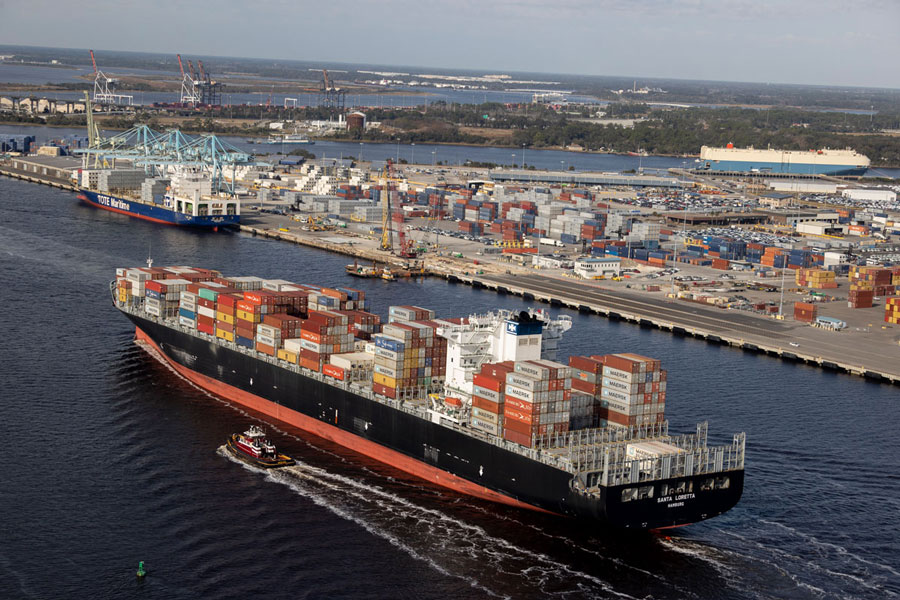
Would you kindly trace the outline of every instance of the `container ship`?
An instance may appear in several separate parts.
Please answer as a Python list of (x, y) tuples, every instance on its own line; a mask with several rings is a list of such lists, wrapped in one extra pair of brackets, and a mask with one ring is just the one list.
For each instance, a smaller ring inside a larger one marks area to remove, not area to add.
[(92, 206), (106, 210), (153, 222), (179, 226), (187, 226), (216, 230), (220, 227), (236, 225), (240, 223), (240, 201), (236, 196), (213, 191), (213, 186), (210, 176), (203, 174), (177, 174), (169, 178), (148, 177), (144, 169), (80, 169), (75, 173), (79, 199)]
[(567, 364), (555, 361), (563, 335), (572, 327), (571, 317), (551, 318), (544, 310), (502, 311), (459, 318), (437, 318), (433, 311), (415, 306), (390, 306), (386, 323), (370, 311), (364, 292), (349, 288), (333, 288), (253, 277), (226, 277), (214, 270), (186, 267), (147, 267), (118, 269), (110, 288), (115, 306), (135, 325), (137, 340), (160, 355), (181, 375), (212, 393), (434, 483), (474, 497), (518, 507), (603, 523), (618, 529), (659, 529), (682, 526), (720, 515), (740, 501), (744, 478), (745, 434), (736, 434), (727, 445), (708, 445), (706, 423), (687, 433), (670, 433), (665, 414), (667, 375), (657, 360), (629, 353), (570, 357)]
[(841, 150), (827, 149), (800, 151), (770, 149), (736, 148), (730, 142), (725, 148), (702, 146), (700, 156), (700, 169), (722, 172), (849, 176), (863, 176), (870, 165), (870, 159), (850, 149)]

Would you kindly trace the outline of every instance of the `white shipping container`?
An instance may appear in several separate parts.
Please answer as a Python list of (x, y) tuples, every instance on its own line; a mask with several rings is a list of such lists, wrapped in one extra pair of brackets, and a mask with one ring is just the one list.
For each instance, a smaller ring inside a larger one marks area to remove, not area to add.
[[(668, 455), (684, 453), (684, 450), (674, 445), (659, 441), (648, 441), (644, 442), (633, 442), (626, 445), (626, 457), (640, 460)], [(644, 419), (645, 423), (650, 421)]]
[(179, 322), (182, 326), (187, 327), (192, 329), (196, 329), (196, 320), (188, 318), (184, 316), (179, 316)]
[(284, 349), (290, 352), (299, 354), (299, 353), (302, 348), (301, 342), (305, 341), (300, 338), (291, 338), (284, 340), (283, 345)]
[(484, 421), (473, 416), (470, 421), (470, 426), (475, 429), (482, 431), (489, 434), (496, 435), (500, 435), (500, 429), (498, 425)]
[(643, 404), (643, 394), (628, 394), (609, 388), (601, 388), (601, 398), (606, 399), (615, 400), (627, 404)]
[(519, 388), (534, 391), (539, 391), (547, 388), (548, 381), (526, 376), (520, 373), (507, 373), (506, 380), (507, 385), (512, 385)]
[(477, 407), (472, 407), (472, 416), (481, 420), (485, 421), (489, 423), (499, 424), (500, 420), (500, 415)]
[(473, 388), (473, 395), (498, 403), (501, 402), (501, 394), (495, 391), (475, 385)]
[(374, 366), (374, 372), (395, 379), (399, 378), (398, 375), (401, 371), (399, 370), (376, 364)]
[[(549, 379), (550, 370), (546, 368), (535, 364), (531, 362), (518, 361), (514, 363), (514, 373), (527, 375), (535, 379), (542, 380)], [(509, 374), (506, 379), (509, 380), (509, 375)]]
[(275, 347), (279, 347), (280, 345), (276, 339), (269, 336), (257, 334), (256, 339), (257, 342), (265, 345)]
[(202, 315), (206, 317), (216, 319), (216, 310), (212, 308), (203, 306), (198, 306), (196, 311), (198, 315)]

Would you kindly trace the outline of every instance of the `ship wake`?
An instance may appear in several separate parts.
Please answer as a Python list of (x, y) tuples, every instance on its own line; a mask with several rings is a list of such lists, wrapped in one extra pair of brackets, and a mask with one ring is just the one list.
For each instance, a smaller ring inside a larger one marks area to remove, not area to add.
[(262, 474), (270, 481), (287, 486), (300, 496), (361, 527), (371, 534), (387, 541), (400, 550), (444, 575), (464, 580), (475, 590), (491, 597), (511, 597), (520, 595), (516, 590), (530, 590), (539, 594), (563, 598), (589, 597), (601, 594), (605, 597), (630, 598), (638, 597), (614, 587), (610, 582), (561, 562), (547, 555), (490, 533), (480, 526), (468, 523), (440, 510), (420, 505), (383, 488), (298, 461), (295, 466), (274, 470), (262, 470), (237, 460), (221, 447), (219, 452), (248, 470)]

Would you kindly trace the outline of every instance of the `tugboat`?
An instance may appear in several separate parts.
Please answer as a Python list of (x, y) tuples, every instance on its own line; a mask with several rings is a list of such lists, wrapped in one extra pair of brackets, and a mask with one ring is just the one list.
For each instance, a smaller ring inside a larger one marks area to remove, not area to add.
[(295, 464), (294, 460), (288, 456), (276, 453), (276, 448), (267, 438), (264, 430), (254, 424), (244, 434), (233, 434), (227, 441), (227, 448), (235, 457), (249, 464), (263, 468), (275, 468), (289, 466)]

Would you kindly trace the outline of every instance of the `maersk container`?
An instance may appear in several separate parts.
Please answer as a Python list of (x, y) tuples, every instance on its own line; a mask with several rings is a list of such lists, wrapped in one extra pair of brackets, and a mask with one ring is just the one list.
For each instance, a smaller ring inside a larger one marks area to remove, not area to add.
[(196, 313), (188, 310), (184, 308), (179, 308), (179, 316), (187, 319), (194, 320), (196, 319)]
[(252, 339), (235, 335), (235, 342), (240, 345), (254, 350), (254, 340)]

